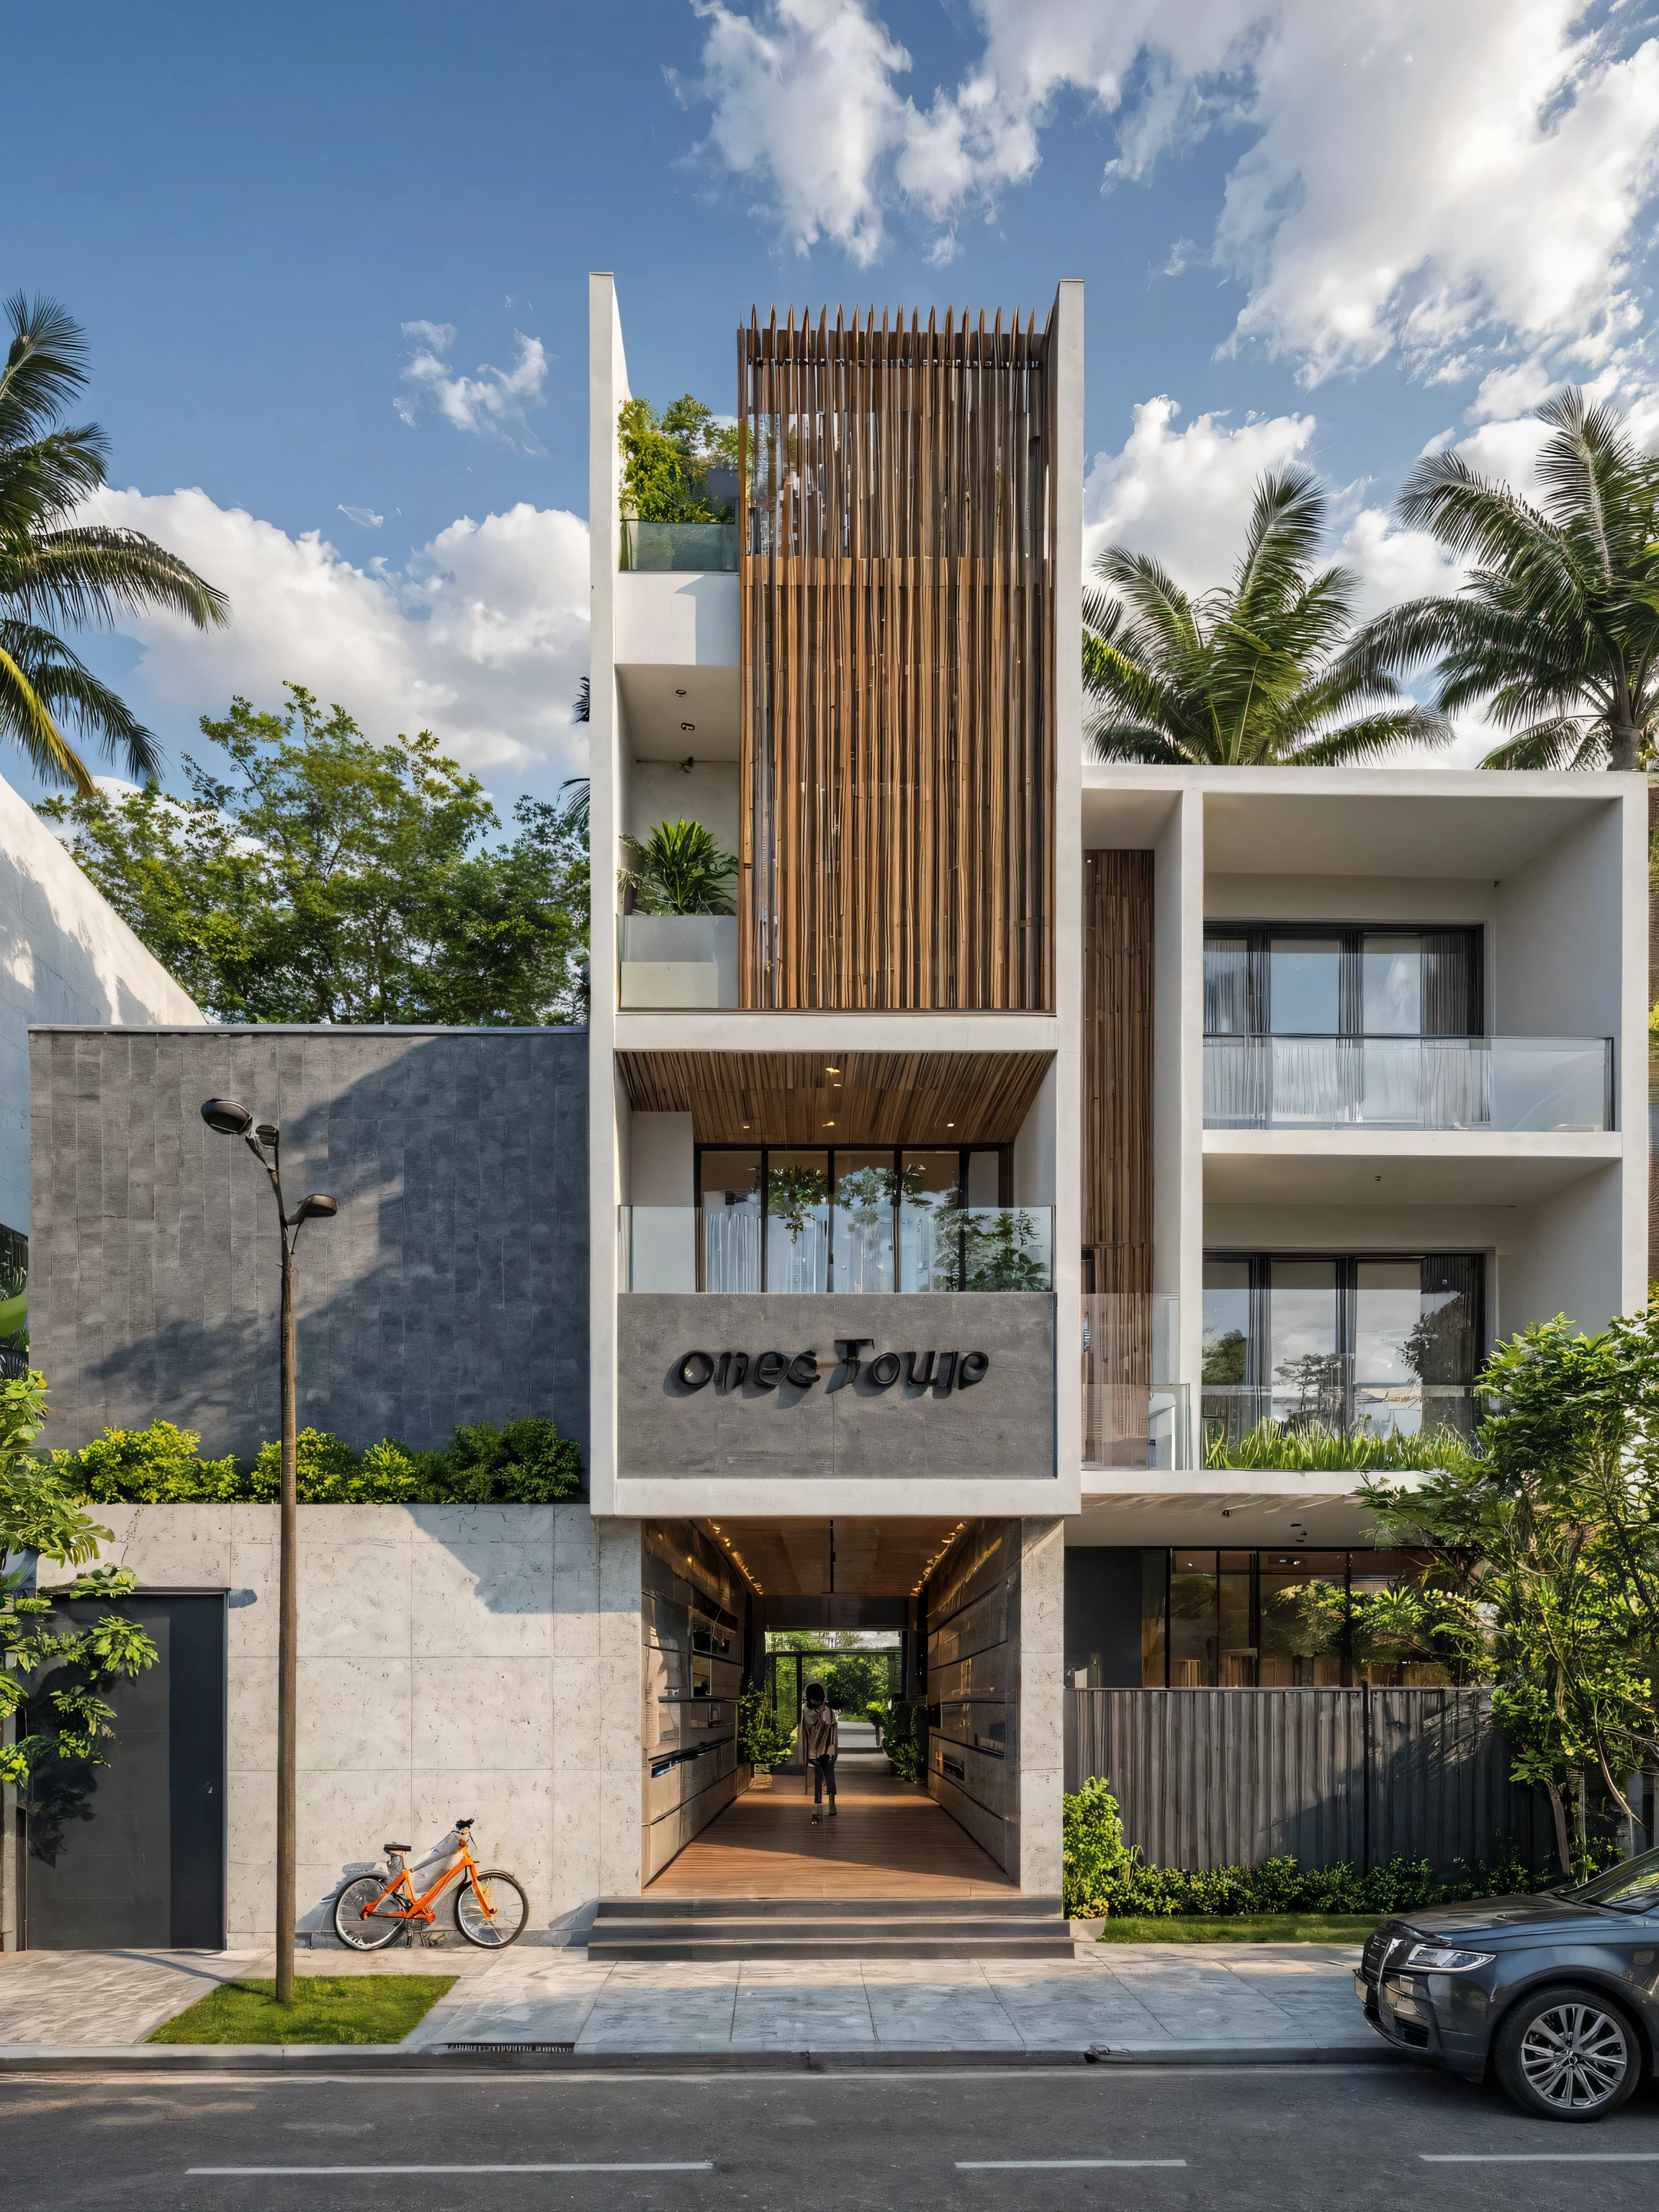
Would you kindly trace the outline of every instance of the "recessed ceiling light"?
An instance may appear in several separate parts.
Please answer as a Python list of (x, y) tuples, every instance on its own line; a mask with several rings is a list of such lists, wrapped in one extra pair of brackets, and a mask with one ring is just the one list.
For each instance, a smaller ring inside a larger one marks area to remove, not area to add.
[(684, 689), (676, 689), (675, 696), (684, 698), (688, 695)]

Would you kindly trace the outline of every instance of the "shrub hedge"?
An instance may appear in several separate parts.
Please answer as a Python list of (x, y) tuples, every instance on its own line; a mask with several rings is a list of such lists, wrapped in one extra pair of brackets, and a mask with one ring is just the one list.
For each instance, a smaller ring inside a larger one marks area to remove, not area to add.
[(1365, 1872), (1347, 1862), (1308, 1869), (1286, 1856), (1248, 1867), (1236, 1865), (1200, 1871), (1147, 1867), (1124, 1841), (1117, 1802), (1106, 1780), (1095, 1778), (1064, 1798), (1063, 1893), (1066, 1916), (1076, 1918), (1209, 1917), (1297, 1913), (1388, 1915), (1418, 1906), (1472, 1898), (1530, 1892), (1552, 1877), (1538, 1875), (1511, 1855), (1471, 1866), (1461, 1878), (1449, 1882), (1437, 1877), (1429, 1862), (1397, 1856)]
[[(296, 1438), (297, 1493), (302, 1503), (551, 1503), (578, 1497), (581, 1474), (579, 1449), (549, 1420), (526, 1418), (499, 1426), (485, 1422), (457, 1427), (448, 1445), (436, 1451), (412, 1451), (394, 1439), (384, 1438), (359, 1453), (337, 1435), (307, 1427)], [(92, 1504), (275, 1502), (280, 1491), (280, 1445), (266, 1442), (250, 1465), (234, 1458), (204, 1459), (198, 1455), (199, 1434), (159, 1419), (143, 1431), (111, 1430), (78, 1452), (53, 1451), (52, 1460), (82, 1498)]]

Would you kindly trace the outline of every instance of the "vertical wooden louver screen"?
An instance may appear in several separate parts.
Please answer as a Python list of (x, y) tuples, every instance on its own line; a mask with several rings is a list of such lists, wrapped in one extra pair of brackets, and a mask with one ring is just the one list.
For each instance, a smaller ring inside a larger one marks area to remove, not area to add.
[(1151, 1290), (1152, 1284), (1152, 854), (1143, 850), (1093, 850), (1084, 853), (1082, 1164), (1085, 1308), (1084, 1399), (1085, 1464), (1143, 1464), (1149, 1387), (1152, 1376)]
[(796, 322), (793, 313), (738, 333), (745, 511), (742, 556), (740, 1003), (752, 1008), (1052, 1009), (1054, 812), (1053, 354), (1047, 331), (936, 319)]

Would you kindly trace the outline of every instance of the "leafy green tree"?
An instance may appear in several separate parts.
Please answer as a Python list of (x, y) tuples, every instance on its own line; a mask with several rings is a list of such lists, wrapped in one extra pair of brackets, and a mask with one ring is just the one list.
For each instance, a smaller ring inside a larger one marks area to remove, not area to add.
[(621, 404), (618, 418), (618, 442), (623, 462), (622, 502), (623, 512), (636, 520), (649, 522), (731, 522), (733, 512), (731, 505), (711, 501), (707, 493), (709, 467), (736, 465), (736, 428), (719, 424), (708, 407), (687, 393), (659, 415), (644, 398), (632, 398)]
[(207, 1012), (227, 1021), (534, 1026), (572, 1018), (582, 1004), (587, 902), (586, 842), (549, 802), (520, 799), (512, 843), (487, 843), (500, 822), (480, 782), (441, 754), (429, 732), (376, 746), (338, 705), (325, 714), (305, 688), (291, 684), (286, 713), (259, 712), (239, 696), (228, 716), (200, 725), (225, 759), (213, 769), (185, 757), (191, 796), (175, 800), (153, 782), (119, 799), (98, 793), (42, 803), (46, 819), (72, 826), (75, 858), (119, 914)]
[(1638, 449), (1618, 411), (1571, 388), (1534, 410), (1553, 433), (1538, 457), (1541, 505), (1478, 474), (1455, 453), (1436, 453), (1418, 465), (1399, 500), (1400, 519), (1475, 566), (1458, 594), (1421, 598), (1395, 608), (1366, 627), (1364, 646), (1404, 669), (1438, 660), (1437, 711), (1447, 715), (1477, 706), (1508, 736), (1481, 763), (1489, 769), (1638, 769), (1650, 757), (1659, 705), (1659, 460)]
[(1095, 563), (1104, 589), (1085, 594), (1083, 679), (1090, 702), (1087, 737), (1097, 758), (1218, 766), (1327, 765), (1376, 758), (1406, 744), (1440, 745), (1452, 735), (1449, 722), (1404, 696), (1384, 646), (1353, 635), (1358, 578), (1345, 568), (1314, 568), (1326, 524), (1326, 499), (1311, 473), (1292, 469), (1259, 482), (1244, 549), (1231, 584), (1191, 598), (1154, 559), (1114, 544)]
[(155, 738), (55, 632), (52, 624), (112, 623), (122, 612), (167, 610), (204, 629), (228, 619), (228, 602), (184, 563), (138, 531), (73, 520), (76, 509), (104, 483), (107, 442), (98, 426), (60, 427), (61, 413), (88, 382), (84, 333), (57, 301), (18, 294), (4, 304), (12, 337), (0, 375), (0, 733), (20, 747), (42, 780), (89, 797), (94, 788), (90, 773), (63, 732), (66, 721), (136, 777), (155, 774), (161, 761)]
[[(81, 1569), (64, 1595), (117, 1601), (135, 1588), (134, 1574), (88, 1565), (112, 1533), (86, 1514), (70, 1482), (34, 1447), (46, 1413), (45, 1378), (33, 1371), (26, 1377), (0, 1381), (0, 1781), (26, 1790), (32, 1774), (52, 1760), (106, 1765), (114, 1716), (102, 1692), (155, 1663), (156, 1648), (141, 1626), (122, 1615), (108, 1613), (89, 1627), (54, 1631), (49, 1625), (58, 1600), (28, 1594), (32, 1575), (27, 1555)], [(3, 1735), (21, 1713), (25, 1719), (24, 1731), (8, 1744)]]
[(1659, 1756), (1659, 1319), (1651, 1310), (1587, 1338), (1561, 1318), (1530, 1328), (1493, 1352), (1478, 1384), (1498, 1408), (1481, 1426), (1481, 1458), (1409, 1491), (1375, 1480), (1359, 1492), (1380, 1514), (1382, 1535), (1417, 1534), (1467, 1567), (1469, 1606), (1465, 1645), (1494, 1684), (1494, 1709), (1513, 1747), (1516, 1778), (1544, 1786), (1551, 1797), (1563, 1870), (1571, 1864), (1567, 1804), (1577, 1807), (1581, 1856), (1585, 1836), (1585, 1773), (1597, 1771), (1609, 1798), (1629, 1817), (1622, 1778)]
[(720, 915), (732, 912), (732, 894), (739, 867), (736, 856), (720, 851), (705, 826), (682, 819), (673, 823), (660, 823), (641, 841), (629, 836), (621, 839), (632, 865), (622, 872), (623, 884), (632, 891), (634, 910), (647, 915)]

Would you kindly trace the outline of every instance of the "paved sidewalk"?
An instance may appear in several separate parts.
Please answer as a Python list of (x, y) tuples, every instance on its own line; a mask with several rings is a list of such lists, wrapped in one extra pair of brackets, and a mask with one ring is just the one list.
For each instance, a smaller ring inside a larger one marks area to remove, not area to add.
[[(520, 1947), (498, 1956), (460, 1949), (390, 1951), (368, 1959), (342, 1953), (298, 1954), (298, 1972), (456, 1973), (458, 1986), (425, 2017), (402, 2047), (431, 2050), (452, 2042), (574, 2044), (579, 2052), (1066, 2051), (1098, 2045), (1151, 2054), (1190, 2045), (1253, 2051), (1343, 2048), (1375, 2043), (1352, 1993), (1357, 1947), (1318, 1945), (1079, 1945), (1072, 1960), (589, 1963), (583, 1950)], [(0, 2056), (36, 2046), (134, 2045), (222, 1979), (271, 1972), (271, 1956), (155, 1952), (0, 1954)]]
[(1152, 2051), (1182, 2045), (1333, 2048), (1374, 2042), (1352, 1991), (1357, 1946), (1085, 1946), (1073, 1960), (587, 1963), (580, 1952), (508, 1952), (441, 2001), (407, 2039), (408, 2048), (429, 2048), (453, 2041), (567, 2042), (596, 2051), (1080, 2049), (1094, 2044)]

